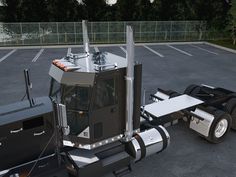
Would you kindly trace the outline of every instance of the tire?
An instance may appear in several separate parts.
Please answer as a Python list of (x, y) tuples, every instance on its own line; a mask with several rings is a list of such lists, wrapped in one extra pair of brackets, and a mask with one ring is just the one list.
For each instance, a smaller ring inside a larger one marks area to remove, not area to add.
[(175, 93), (176, 93), (176, 92), (172, 90), (168, 90), (168, 92), (167, 90), (165, 94), (166, 94), (170, 96)]
[(201, 88), (200, 86), (193, 84), (189, 86), (185, 89), (184, 94), (190, 95), (191, 96), (196, 97), (199, 92), (200, 92)]
[(225, 110), (226, 112), (231, 115), (232, 120), (232, 124), (231, 128), (234, 130), (236, 130), (236, 98), (232, 98), (226, 103)]
[[(215, 144), (220, 143), (225, 139), (230, 129), (232, 123), (232, 119), (230, 115), (229, 114), (224, 112), (220, 110), (216, 110), (218, 111), (215, 111), (214, 116), (215, 118), (210, 128), (209, 134), (208, 137), (205, 137), (207, 141), (208, 141)], [(218, 129), (220, 131), (215, 131)]]
[(190, 95), (194, 97), (198, 97), (199, 92), (200, 94), (201, 88), (200, 86), (197, 86), (192, 90)]
[(174, 92), (170, 94), (170, 98), (172, 98), (182, 95), (178, 93), (176, 93), (178, 92)]

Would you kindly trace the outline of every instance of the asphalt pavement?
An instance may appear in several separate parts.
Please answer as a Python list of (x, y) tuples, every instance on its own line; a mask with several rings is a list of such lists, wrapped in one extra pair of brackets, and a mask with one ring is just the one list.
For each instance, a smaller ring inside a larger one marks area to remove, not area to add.
[[(217, 87), (223, 87), (231, 90), (236, 91), (236, 54), (205, 44), (170, 44), (159, 45), (140, 45), (135, 47), (135, 60), (143, 64), (143, 88), (149, 93), (154, 93), (159, 88), (175, 90), (182, 93), (186, 87), (191, 84), (205, 84)], [(133, 166), (133, 171), (125, 177), (236, 177), (236, 131), (231, 131), (225, 141), (220, 144), (210, 144), (194, 132), (190, 130), (186, 124), (182, 122), (174, 126), (168, 127), (167, 129), (171, 137), (171, 143), (169, 148), (162, 152), (147, 158)], [(33, 85), (33, 97), (48, 95), (50, 83), (50, 78), (48, 73), (52, 59), (61, 58), (71, 51), (73, 53), (82, 52), (84, 48), (72, 46), (74, 47), (69, 46), (64, 48), (45, 48), (21, 49), (17, 48), (7, 49), (0, 49), (0, 106), (21, 100), (25, 93), (25, 89), (23, 69), (30, 68), (31, 78)], [(91, 48), (92, 51), (104, 51), (125, 57), (126, 50), (125, 46), (96, 46)], [(113, 174), (107, 174), (106, 177), (111, 177)]]

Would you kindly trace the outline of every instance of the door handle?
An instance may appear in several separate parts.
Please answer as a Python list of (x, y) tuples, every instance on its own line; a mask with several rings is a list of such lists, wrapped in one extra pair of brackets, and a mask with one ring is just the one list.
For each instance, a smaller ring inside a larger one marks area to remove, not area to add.
[(40, 136), (46, 133), (44, 132), (46, 131), (41, 131), (43, 132), (36, 132), (32, 135), (36, 136)]
[(24, 130), (22, 129), (24, 128), (19, 128), (21, 129), (11, 130), (10, 132), (11, 134), (18, 133)]
[(48, 163), (47, 163), (43, 165), (39, 165), (38, 168), (44, 168), (50, 164)]

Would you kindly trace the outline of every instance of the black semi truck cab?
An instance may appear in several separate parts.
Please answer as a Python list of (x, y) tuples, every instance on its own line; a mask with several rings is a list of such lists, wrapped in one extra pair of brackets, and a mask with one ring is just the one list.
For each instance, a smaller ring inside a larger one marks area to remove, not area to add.
[[(93, 149), (98, 147), (121, 139), (125, 129), (126, 94), (126, 74), (127, 60), (123, 58), (110, 53), (98, 53), (90, 54), (84, 57), (72, 54), (61, 60), (54, 60), (51, 66), (49, 74), (52, 77), (50, 93), (50, 97), (58, 104), (64, 104), (66, 108), (67, 123), (70, 128), (68, 135), (64, 136), (64, 143), (72, 145), (75, 147), (87, 149)], [(134, 69), (134, 87), (133, 126), (135, 131), (138, 132), (140, 125), (140, 108), (142, 68), (142, 64), (135, 64)]]

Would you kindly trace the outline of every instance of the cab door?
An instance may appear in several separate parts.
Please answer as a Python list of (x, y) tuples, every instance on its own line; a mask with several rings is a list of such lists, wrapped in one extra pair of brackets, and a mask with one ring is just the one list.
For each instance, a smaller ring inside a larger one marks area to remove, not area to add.
[(121, 117), (119, 103), (119, 93), (120, 89), (118, 81), (120, 76), (118, 71), (111, 71), (109, 72), (99, 73), (96, 78), (96, 79), (93, 91), (93, 96), (91, 116), (90, 122), (91, 132), (91, 142), (95, 142), (107, 139), (118, 135), (122, 133), (123, 133)]

